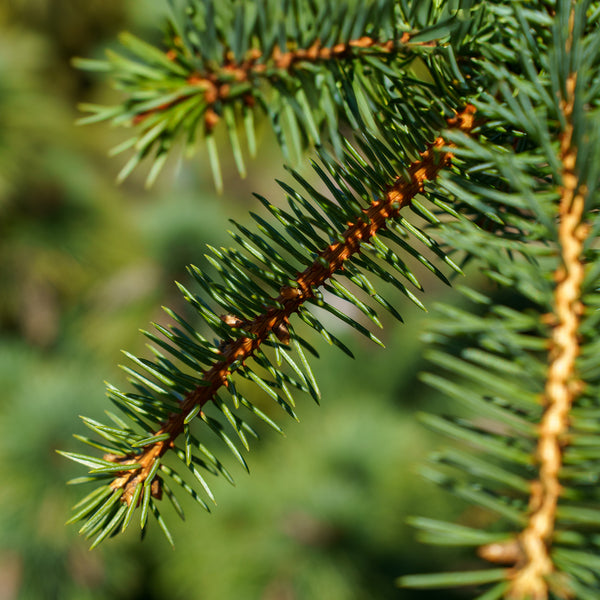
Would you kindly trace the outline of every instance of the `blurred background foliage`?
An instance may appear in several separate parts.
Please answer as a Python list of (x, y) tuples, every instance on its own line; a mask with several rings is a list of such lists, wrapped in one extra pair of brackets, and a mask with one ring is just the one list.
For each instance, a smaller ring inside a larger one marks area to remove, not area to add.
[[(439, 598), (438, 594), (394, 589), (394, 577), (405, 573), (465, 567), (465, 555), (420, 546), (404, 520), (414, 512), (471, 523), (479, 515), (461, 515), (462, 507), (423, 481), (416, 472), (437, 441), (414, 420), (416, 410), (431, 410), (436, 402), (416, 381), (421, 365), (419, 336), (424, 316), (398, 298), (408, 324), (401, 327), (389, 323), (384, 333), (386, 351), (344, 334), (357, 356), (356, 363), (320, 344), (323, 359), (315, 364), (324, 398), (321, 409), (302, 398), (300, 426), (282, 418), (288, 440), (267, 432), (250, 454), (251, 477), (235, 469), (237, 488), (217, 480), (215, 489), (218, 505), (210, 516), (191, 506), (185, 523), (173, 528), (177, 548), (173, 551), (155, 529), (142, 544), (134, 531), (92, 552), (65, 521), (80, 492), (65, 486), (65, 481), (81, 472), (55, 453), (55, 448), (73, 449), (72, 432), (83, 432), (76, 415), (99, 416), (108, 405), (103, 393), (103, 379), (119, 384), (123, 376), (117, 368), (121, 347), (143, 354), (143, 338), (137, 330), (162, 317), (161, 304), (185, 311), (173, 280), (186, 281), (185, 264), (201, 261), (206, 243), (228, 245), (228, 218), (248, 222), (247, 210), (258, 210), (250, 190), (281, 200), (273, 177), (283, 175), (280, 153), (265, 127), (259, 160), (252, 162), (248, 179), (241, 182), (233, 167), (225, 176), (225, 196), (216, 197), (205, 154), (184, 166), (171, 165), (152, 190), (145, 190), (143, 168), (119, 188), (113, 183), (121, 159), (109, 159), (106, 152), (123, 137), (104, 125), (76, 128), (77, 102), (109, 102), (114, 93), (106, 83), (71, 68), (72, 56), (99, 57), (123, 28), (158, 42), (164, 0), (3, 0), (0, 4), (0, 572), (0, 599), (63, 600), (111, 599), (294, 600), (357, 600), (399, 598)], [(425, 280), (431, 305), (438, 283)]]

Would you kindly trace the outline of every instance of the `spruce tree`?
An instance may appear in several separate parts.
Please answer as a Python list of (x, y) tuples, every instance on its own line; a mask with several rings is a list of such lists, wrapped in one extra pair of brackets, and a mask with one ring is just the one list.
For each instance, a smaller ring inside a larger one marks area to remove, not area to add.
[[(600, 588), (599, 423), (598, 311), (600, 262), (597, 247), (600, 163), (600, 3), (591, 1), (355, 0), (169, 0), (170, 16), (159, 48), (126, 33), (121, 38), (123, 49), (102, 60), (79, 59), (79, 67), (105, 72), (124, 96), (115, 106), (85, 106), (86, 122), (105, 121), (134, 128), (133, 135), (114, 150), (131, 154), (118, 178), (123, 179), (143, 161), (149, 163), (149, 185), (178, 146), (191, 155), (200, 142), (207, 145), (216, 188), (223, 187), (220, 164), (224, 136), (240, 174), (245, 174), (244, 139), (250, 155), (256, 154), (255, 124), (262, 118), (271, 124), (286, 162), (299, 162), (308, 150), (314, 152), (312, 178), (289, 168), (290, 181), (281, 183), (282, 199), (257, 198), (264, 208), (234, 228), (232, 248), (209, 247), (205, 261), (189, 268), (189, 281), (178, 288), (197, 314), (195, 322), (167, 308), (172, 325), (145, 332), (152, 345), (153, 358), (128, 356), (129, 390), (108, 386), (108, 397), (118, 410), (107, 424), (84, 418), (93, 436), (77, 438), (96, 449), (92, 454), (61, 452), (90, 470), (74, 482), (91, 484), (91, 491), (75, 507), (71, 522), (84, 521), (81, 531), (94, 545), (138, 522), (144, 532), (152, 515), (169, 540), (173, 540), (161, 508), (167, 498), (179, 512), (178, 496), (188, 494), (207, 510), (213, 498), (210, 476), (232, 479), (219, 452), (227, 448), (242, 467), (259, 419), (279, 432), (281, 426), (247, 397), (253, 385), (295, 419), (295, 403), (304, 394), (320, 402), (320, 391), (310, 365), (318, 356), (310, 329), (351, 356), (352, 351), (331, 330), (332, 316), (379, 344), (372, 327), (381, 325), (376, 308), (403, 320), (396, 306), (386, 299), (383, 289), (394, 287), (419, 306), (428, 301), (413, 267), (418, 262), (446, 283), (456, 283), (469, 302), (462, 309), (437, 305), (427, 333), (432, 371), (422, 379), (448, 398), (446, 415), (421, 415), (425, 425), (459, 442), (448, 442), (422, 471), (439, 485), (494, 516), (478, 529), (425, 517), (412, 518), (425, 542), (474, 548), (481, 566), (471, 571), (403, 576), (399, 585), (426, 588), (470, 586), (479, 599), (597, 598)], [(469, 288), (457, 279), (467, 265), (484, 276)]]

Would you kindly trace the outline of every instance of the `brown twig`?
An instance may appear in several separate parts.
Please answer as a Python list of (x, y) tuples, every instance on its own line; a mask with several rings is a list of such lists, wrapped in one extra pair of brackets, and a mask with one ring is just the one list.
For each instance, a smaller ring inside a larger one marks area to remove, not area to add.
[[(171, 416), (154, 435), (159, 436), (169, 433), (168, 439), (159, 441), (145, 447), (140, 454), (135, 456), (135, 462), (142, 466), (137, 470), (123, 472), (111, 483), (114, 489), (125, 488), (121, 500), (130, 503), (137, 485), (145, 481), (157, 460), (174, 446), (175, 439), (182, 433), (186, 416), (197, 406), (205, 406), (222, 386), (227, 386), (227, 378), (235, 361), (242, 363), (250, 358), (270, 333), (285, 330), (290, 317), (336, 272), (343, 269), (344, 262), (359, 251), (361, 244), (366, 243), (405, 207), (423, 190), (425, 182), (437, 178), (440, 171), (449, 165), (452, 157), (451, 152), (442, 148), (449, 145), (439, 136), (408, 168), (408, 179), (399, 178), (381, 199), (375, 200), (353, 223), (349, 223), (341, 241), (330, 245), (322, 251), (312, 265), (298, 275), (294, 286), (284, 286), (275, 301), (280, 308), (271, 308), (248, 323), (244, 323), (244, 329), (251, 335), (231, 341), (222, 348), (220, 359), (202, 376), (205, 384), (192, 391), (181, 404), (181, 412)], [(474, 108), (469, 105), (457, 116), (448, 120), (449, 127), (469, 132), (474, 124)], [(112, 461), (125, 463), (132, 460), (132, 455)]]
[[(187, 77), (186, 84), (197, 87), (203, 92), (207, 107), (204, 120), (207, 131), (211, 131), (219, 121), (219, 116), (214, 107), (218, 100), (226, 100), (230, 97), (231, 89), (230, 83), (241, 83), (251, 81), (257, 77), (264, 76), (267, 71), (274, 69), (282, 71), (290, 71), (302, 63), (314, 63), (332, 60), (342, 60), (352, 58), (358, 50), (370, 49), (377, 54), (389, 54), (400, 48), (406, 48), (410, 41), (410, 34), (404, 33), (400, 40), (379, 41), (373, 38), (366, 36), (330, 47), (324, 47), (318, 39), (308, 48), (287, 49), (282, 50), (276, 45), (268, 61), (260, 61), (263, 57), (261, 51), (255, 48), (248, 51), (241, 63), (236, 63), (234, 55), (230, 50), (225, 57), (225, 63), (218, 71), (202, 73), (196, 72)], [(139, 124), (152, 115), (165, 110), (181, 102), (185, 98), (180, 98), (134, 116), (133, 124)], [(176, 52), (171, 50), (166, 54), (170, 60), (176, 60)], [(253, 104), (254, 98), (249, 94), (243, 97), (248, 104)], [(426, 42), (418, 45), (434, 45), (436, 42)]]

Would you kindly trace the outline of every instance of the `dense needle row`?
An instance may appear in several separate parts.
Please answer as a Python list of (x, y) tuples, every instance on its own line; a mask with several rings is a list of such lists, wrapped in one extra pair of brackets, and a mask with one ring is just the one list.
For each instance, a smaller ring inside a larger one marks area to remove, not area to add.
[[(295, 390), (307, 392), (317, 401), (319, 394), (306, 354), (317, 354), (304, 333), (288, 319), (292, 314), (351, 356), (351, 352), (308, 307), (317, 305), (373, 341), (381, 343), (351, 311), (338, 308), (330, 299), (335, 296), (381, 327), (373, 302), (401, 318), (394, 306), (377, 291), (370, 280), (371, 275), (389, 283), (421, 307), (420, 301), (413, 293), (422, 287), (401, 256), (415, 257), (446, 281), (445, 276), (417, 248), (421, 246), (443, 257), (449, 267), (460, 270), (425, 232), (403, 218), (392, 220), (444, 165), (441, 139), (409, 168), (410, 180), (394, 179), (393, 153), (378, 139), (365, 135), (360, 153), (348, 144), (343, 168), (324, 155), (315, 169), (332, 198), (319, 194), (310, 182), (293, 172), (299, 189), (280, 183), (287, 194), (287, 208), (277, 207), (261, 198), (271, 217), (253, 216), (258, 228), (253, 231), (239, 224), (233, 234), (237, 248), (211, 248), (207, 260), (215, 270), (211, 273), (194, 266), (189, 271), (198, 291), (179, 283), (180, 290), (203, 322), (207, 333), (202, 335), (188, 320), (168, 309), (175, 324), (169, 327), (155, 324), (156, 332), (146, 334), (153, 343), (154, 361), (128, 355), (134, 367), (125, 366), (136, 392), (122, 392), (110, 386), (109, 397), (130, 420), (109, 414), (114, 424), (107, 426), (85, 418), (84, 423), (105, 441), (80, 437), (83, 441), (106, 452), (102, 459), (66, 452), (69, 457), (93, 468), (89, 476), (78, 481), (101, 480), (107, 482), (78, 505), (73, 521), (88, 518), (81, 531), (97, 544), (114, 531), (127, 527), (139, 503), (142, 530), (149, 512), (154, 513), (166, 534), (170, 535), (155, 503), (165, 494), (180, 513), (180, 505), (171, 486), (174, 482), (208, 509), (206, 502), (187, 481), (190, 472), (210, 500), (215, 500), (205, 478), (206, 473), (221, 474), (231, 481), (231, 475), (205, 439), (210, 430), (247, 470), (242, 451), (249, 448), (248, 438), (258, 436), (248, 419), (252, 414), (280, 432), (280, 428), (249, 399), (255, 385), (295, 419)], [(438, 216), (416, 200), (413, 209), (424, 217), (438, 222)], [(372, 153), (375, 147), (386, 157), (373, 167), (361, 154)], [(165, 464), (162, 456), (170, 450), (182, 461), (180, 467)], [(376, 183), (368, 191), (361, 181), (361, 175)], [(306, 192), (319, 199), (316, 205), (306, 201)], [(325, 302), (323, 293), (332, 295)]]

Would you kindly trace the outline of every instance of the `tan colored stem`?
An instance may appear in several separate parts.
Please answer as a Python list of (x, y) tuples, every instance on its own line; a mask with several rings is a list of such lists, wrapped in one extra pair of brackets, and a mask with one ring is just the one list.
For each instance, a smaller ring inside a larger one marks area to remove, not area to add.
[[(573, 74), (567, 82), (567, 98), (562, 107), (568, 123), (561, 137), (561, 151), (563, 167), (563, 186), (559, 209), (559, 236), (562, 264), (554, 275), (557, 282), (554, 297), (556, 323), (552, 333), (552, 347), (545, 391), (546, 408), (539, 430), (538, 452), (539, 468), (539, 479), (532, 484), (530, 503), (531, 512), (527, 526), (520, 536), (520, 542), (524, 557), (522, 565), (517, 568), (512, 582), (510, 598), (519, 599), (547, 600), (549, 591), (548, 577), (555, 571), (550, 554), (550, 546), (555, 527), (556, 511), (561, 492), (559, 473), (562, 463), (561, 440), (569, 429), (569, 413), (574, 400), (582, 389), (582, 383), (577, 377), (575, 362), (580, 350), (578, 335), (579, 323), (583, 308), (581, 302), (581, 288), (584, 277), (584, 267), (582, 263), (583, 245), (588, 230), (582, 222), (586, 191), (580, 188), (575, 170), (576, 150), (572, 144), (573, 128), (571, 122), (576, 78)], [(554, 589), (554, 593), (567, 593)]]
[[(227, 381), (234, 362), (242, 363), (251, 357), (255, 351), (272, 332), (277, 333), (286, 328), (290, 316), (314, 295), (314, 291), (321, 286), (336, 272), (343, 268), (343, 263), (360, 250), (361, 244), (367, 242), (405, 207), (423, 190), (425, 182), (437, 178), (440, 171), (449, 165), (452, 157), (450, 151), (441, 149), (448, 145), (442, 137), (438, 137), (408, 168), (408, 179), (399, 178), (382, 198), (374, 201), (354, 223), (349, 223), (341, 241), (330, 245), (323, 250), (313, 264), (297, 277), (295, 286), (284, 286), (275, 301), (283, 308), (271, 308), (248, 323), (244, 323), (244, 330), (250, 333), (253, 337), (241, 337), (221, 348), (221, 358), (204, 375), (203, 379), (208, 385), (198, 387), (188, 395), (182, 403), (180, 413), (173, 414), (156, 433), (157, 437), (168, 432), (169, 438), (144, 447), (140, 454), (123, 458), (110, 457), (114, 462), (131, 463), (133, 458), (142, 466), (139, 470), (123, 472), (112, 482), (113, 489), (124, 488), (122, 501), (130, 503), (137, 485), (145, 481), (152, 469), (153, 463), (174, 446), (174, 441), (183, 431), (185, 417), (197, 406), (204, 406)], [(475, 109), (469, 105), (464, 111), (448, 121), (450, 127), (469, 132), (473, 127)]]
[[(572, 405), (583, 389), (584, 383), (579, 379), (576, 369), (576, 360), (580, 350), (578, 331), (583, 308), (581, 300), (584, 276), (583, 251), (589, 228), (583, 221), (587, 189), (579, 183), (576, 171), (577, 149), (573, 143), (573, 114), (577, 73), (572, 73), (565, 83), (565, 95), (560, 104), (566, 124), (560, 136), (560, 154), (563, 167), (558, 230), (561, 264), (555, 273), (554, 312), (550, 319), (553, 324), (549, 365), (544, 395), (545, 409), (539, 428), (537, 455), (539, 463), (539, 478), (532, 483), (529, 505), (530, 513), (527, 525), (521, 534), (505, 543), (491, 544), (478, 549), (480, 556), (493, 562), (516, 563), (511, 572), (511, 584), (506, 597), (512, 600), (548, 600), (550, 592), (561, 598), (572, 598), (567, 579), (556, 574), (551, 555), (551, 545), (555, 530), (557, 508), (561, 493), (560, 472), (562, 465), (562, 446), (569, 429), (569, 415)], [(566, 44), (567, 53), (571, 51), (574, 13), (572, 8), (569, 21), (570, 32)]]

